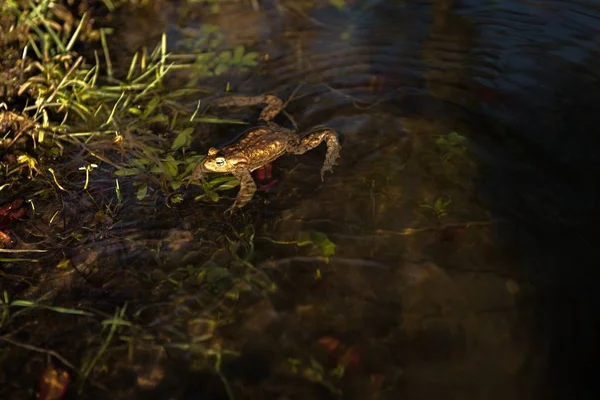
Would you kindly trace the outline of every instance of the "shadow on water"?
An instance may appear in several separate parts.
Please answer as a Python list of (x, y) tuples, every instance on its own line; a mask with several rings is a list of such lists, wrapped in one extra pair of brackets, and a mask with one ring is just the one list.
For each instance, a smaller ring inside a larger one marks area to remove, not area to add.
[[(277, 160), (273, 174), (281, 181), (267, 193), (258, 193), (240, 221), (221, 218), (214, 207), (189, 203), (174, 210), (151, 204), (123, 209), (120, 226), (72, 255), (84, 269), (95, 256), (122, 268), (96, 282), (90, 273), (83, 284), (96, 288), (102, 310), (126, 300), (138, 307), (148, 295), (173, 301), (177, 307), (159, 319), (139, 317), (150, 326), (166, 327), (178, 316), (189, 319), (188, 330), (207, 331), (201, 320), (208, 306), (232, 310), (236, 319), (219, 332), (224, 342), (235, 343), (242, 355), (225, 360), (221, 370), (236, 389), (237, 398), (328, 399), (341, 389), (345, 399), (422, 399), (542, 399), (593, 398), (589, 387), (595, 376), (593, 355), (598, 346), (598, 295), (592, 273), (599, 261), (593, 242), (597, 236), (599, 167), (597, 160), (600, 93), (598, 89), (600, 8), (580, 2), (473, 1), (389, 2), (347, 0), (345, 8), (305, 6), (305, 2), (265, 2), (258, 11), (245, 2), (223, 7), (219, 13), (181, 14), (173, 3), (159, 15), (168, 32), (215, 23), (232, 45), (249, 43), (270, 57), (255, 74), (230, 81), (233, 91), (249, 94), (272, 92), (291, 100), (286, 109), (303, 130), (322, 123), (339, 131), (343, 148), (341, 162), (321, 183), (319, 175), (324, 149)], [(251, 254), (255, 275), (248, 279), (259, 286), (266, 275), (279, 287), (274, 294), (253, 298), (252, 307), (235, 309), (225, 298), (216, 306), (176, 274), (192, 263), (209, 263), (221, 280), (234, 281), (222, 265), (247, 268), (247, 259), (237, 254)], [(194, 364), (183, 349), (173, 349), (165, 378), (150, 396), (228, 398), (219, 377), (188, 372), (187, 363)], [(224, 126), (207, 133), (214, 144), (228, 139), (240, 129)], [(164, 275), (164, 284), (153, 286), (152, 274)], [(310, 238), (323, 246), (295, 246)], [(197, 217), (216, 217), (208, 227)], [(219, 250), (234, 245), (233, 256)], [(277, 122), (291, 124), (284, 115)], [(124, 388), (135, 378), (126, 376)], [(93, 251), (102, 242), (102, 254)]]

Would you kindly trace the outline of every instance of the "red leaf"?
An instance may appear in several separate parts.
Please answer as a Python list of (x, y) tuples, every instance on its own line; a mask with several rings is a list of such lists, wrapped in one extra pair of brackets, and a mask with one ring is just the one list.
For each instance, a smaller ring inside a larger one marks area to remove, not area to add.
[(4, 246), (9, 246), (12, 242), (12, 238), (7, 234), (1, 231), (0, 232), (0, 245)]
[(27, 209), (22, 207), (23, 199), (18, 199), (0, 208), (0, 230), (8, 226), (12, 223), (22, 218), (26, 215)]
[(66, 371), (50, 366), (46, 368), (40, 379), (38, 400), (60, 400), (64, 395), (70, 382), (70, 376)]
[(340, 363), (346, 367), (350, 366), (359, 367), (361, 359), (361, 356), (358, 350), (354, 347), (349, 347), (346, 351), (341, 357), (340, 359)]
[(336, 350), (340, 344), (339, 340), (333, 337), (327, 336), (318, 339), (317, 342), (321, 345), (325, 347), (329, 352), (332, 352)]
[(0, 208), (0, 217), (4, 217), (9, 215), (17, 209), (21, 207), (23, 203), (23, 199), (17, 199), (12, 202)]

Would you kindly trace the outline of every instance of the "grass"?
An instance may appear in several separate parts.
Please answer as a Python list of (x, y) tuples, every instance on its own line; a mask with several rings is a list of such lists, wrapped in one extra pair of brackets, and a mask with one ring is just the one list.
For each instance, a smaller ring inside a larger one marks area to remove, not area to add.
[[(3, 32), (18, 31), (20, 36), (8, 39), (0, 44), (12, 65), (4, 64), (4, 72), (21, 78), (5, 91), (11, 95), (0, 109), (2, 196), (27, 198), (31, 215), (47, 222), (35, 249), (1, 249), (2, 254), (19, 255), (2, 258), (2, 263), (18, 270), (16, 275), (1, 274), (7, 288), (1, 301), (0, 340), (9, 345), (0, 351), (0, 358), (18, 360), (23, 350), (45, 354), (49, 360), (62, 365), (74, 379), (77, 392), (85, 394), (108, 378), (104, 372), (111, 361), (120, 357), (123, 342), (134, 347), (141, 338), (163, 347), (191, 351), (201, 367), (220, 375), (231, 397), (231, 390), (219, 368), (223, 358), (235, 353), (213, 336), (213, 331), (227, 321), (228, 310), (245, 293), (257, 294), (275, 290), (269, 279), (252, 265), (253, 234), (246, 232), (202, 242), (197, 249), (202, 255), (209, 254), (208, 263), (200, 257), (191, 258), (185, 267), (162, 272), (160, 276), (149, 275), (142, 265), (132, 266), (128, 273), (140, 290), (149, 283), (164, 285), (183, 296), (189, 286), (207, 294), (198, 297), (195, 308), (212, 328), (202, 336), (189, 339), (186, 326), (198, 316), (172, 314), (179, 305), (172, 301), (122, 303), (114, 300), (96, 302), (85, 298), (75, 304), (59, 292), (71, 284), (77, 286), (83, 271), (95, 271), (110, 281), (115, 267), (104, 257), (103, 248), (89, 250), (76, 262), (72, 252), (90, 240), (115, 237), (111, 230), (124, 208), (131, 207), (131, 194), (140, 201), (166, 196), (174, 202), (180, 201), (176, 193), (203, 155), (190, 150), (198, 135), (198, 124), (239, 124), (245, 122), (206, 114), (201, 101), (217, 89), (197, 85), (199, 81), (255, 66), (259, 55), (239, 46), (233, 49), (221, 49), (218, 32), (205, 28), (212, 44), (196, 54), (171, 54), (167, 48), (167, 36), (163, 36), (154, 49), (142, 49), (131, 56), (130, 65), (122, 70), (112, 62), (108, 29), (91, 25), (92, 16), (87, 11), (80, 15), (70, 13), (64, 3), (53, 1), (29, 3), (4, 2), (1, 11)], [(59, 353), (30, 343), (45, 343), (44, 336), (67, 329), (68, 323), (85, 326), (80, 332), (81, 341)], [(239, 184), (233, 177), (218, 178), (197, 184), (206, 191), (197, 200), (219, 201), (218, 194)], [(90, 203), (91, 207), (79, 215), (69, 213), (68, 198)], [(175, 72), (189, 74), (188, 84), (175, 90), (167, 83)], [(76, 51), (84, 46), (95, 48), (92, 60)], [(15, 339), (20, 330), (27, 330), (31, 336), (27, 344)], [(105, 2), (108, 11), (114, 11), (128, 2)], [(212, 261), (211, 254), (229, 254), (229, 261)], [(166, 318), (169, 326), (152, 326), (151, 319)], [(10, 299), (10, 293), (28, 292), (26, 299)], [(26, 269), (25, 265), (46, 265), (50, 270)], [(37, 320), (38, 329), (27, 328), (32, 320)], [(141, 251), (151, 255), (155, 250), (151, 246)]]
[[(152, 51), (142, 50), (133, 55), (128, 70), (119, 78), (114, 73), (105, 28), (93, 29), (86, 23), (90, 18), (84, 13), (72, 32), (57, 23), (47, 1), (28, 9), (19, 9), (14, 4), (6, 6), (3, 11), (17, 15), (17, 24), (23, 27), (28, 39), (23, 51), (24, 59), (31, 60), (24, 69), (27, 77), (18, 90), (18, 96), (30, 95), (31, 101), (19, 110), (4, 111), (0, 118), (8, 120), (14, 134), (4, 138), (10, 142), (5, 147), (7, 151), (16, 150), (18, 140), (26, 134), (33, 143), (34, 150), (44, 143), (50, 147), (47, 151), (64, 157), (73, 148), (86, 150), (86, 164), (76, 169), (85, 171), (84, 191), (93, 177), (92, 165), (108, 164), (114, 168), (116, 177), (135, 177), (138, 199), (142, 199), (155, 188), (167, 194), (178, 189), (202, 156), (188, 151), (199, 123), (244, 123), (240, 121), (201, 115), (198, 108), (191, 110), (185, 105), (190, 99), (210, 93), (210, 89), (196, 87), (197, 80), (256, 65), (257, 53), (247, 52), (243, 46), (230, 50), (209, 49), (197, 55), (172, 54), (167, 51), (166, 34)], [(7, 170), (6, 177), (16, 177), (24, 172), (30, 176), (49, 173), (59, 190), (72, 186), (67, 183), (59, 185), (57, 175), (65, 175), (71, 172), (40, 167), (40, 161), (33, 155), (21, 155), (17, 163)], [(82, 35), (91, 40), (98, 39), (101, 47), (91, 64), (73, 50)], [(187, 70), (192, 78), (187, 86), (174, 91), (165, 86), (165, 82), (174, 70)], [(209, 190), (206, 197), (215, 200), (214, 190)], [(7, 185), (19, 185), (19, 179), (9, 180)], [(106, 149), (108, 144), (111, 151), (98, 152), (98, 146)], [(218, 39), (211, 44), (220, 45)], [(84, 126), (94, 128), (81, 130)]]

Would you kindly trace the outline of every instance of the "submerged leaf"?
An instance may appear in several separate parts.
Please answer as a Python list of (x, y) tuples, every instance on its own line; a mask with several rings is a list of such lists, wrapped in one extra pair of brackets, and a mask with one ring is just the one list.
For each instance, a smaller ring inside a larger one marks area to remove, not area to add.
[(238, 45), (234, 50), (233, 57), (233, 61), (239, 63), (241, 63), (242, 62), (244, 57), (245, 49), (243, 45)]
[(210, 191), (207, 193), (212, 201), (216, 203), (217, 202), (218, 202), (220, 197), (219, 196), (215, 191)]
[(236, 187), (240, 185), (240, 181), (238, 179), (234, 178), (227, 182), (215, 188), (215, 190), (222, 191), (229, 190)]
[(148, 188), (148, 186), (147, 184), (143, 184), (138, 188), (136, 196), (138, 200), (142, 200), (146, 197)]
[(181, 131), (177, 136), (173, 142), (172, 147), (171, 145), (171, 150), (177, 150), (181, 148), (182, 147), (188, 147), (191, 142), (191, 135), (194, 129), (190, 127)]
[(179, 162), (175, 160), (168, 160), (164, 162), (164, 164), (166, 171), (171, 177), (175, 177), (178, 173), (178, 166)]
[(173, 190), (177, 190), (181, 187), (183, 182), (180, 180), (176, 180), (170, 183), (171, 187)]
[(312, 241), (321, 251), (324, 256), (328, 257), (334, 255), (336, 251), (336, 245), (328, 238), (326, 234), (316, 231), (312, 231), (310, 236)]
[(260, 56), (258, 52), (251, 52), (246, 54), (243, 58), (243, 65), (248, 66), (254, 66), (258, 64), (257, 59), (258, 61), (259, 56)]
[(123, 168), (114, 172), (114, 175), (119, 176), (133, 176), (141, 173), (142, 172), (140, 169), (136, 168)]
[(239, 124), (243, 124), (245, 125), (249, 123), (241, 120), (239, 120), (222, 118), (214, 117), (200, 117), (194, 119), (195, 122), (212, 123), (220, 123)]
[(167, 124), (169, 120), (168, 116), (164, 114), (158, 114), (146, 120), (147, 123), (158, 123), (156, 122)]
[(334, 6), (340, 10), (344, 9), (346, 7), (346, 3), (345, 0), (330, 0), (330, 3)]

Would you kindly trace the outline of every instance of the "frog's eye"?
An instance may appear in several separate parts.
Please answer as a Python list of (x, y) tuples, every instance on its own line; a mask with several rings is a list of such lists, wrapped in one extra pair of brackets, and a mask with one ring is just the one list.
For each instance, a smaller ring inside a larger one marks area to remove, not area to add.
[(215, 161), (216, 166), (221, 167), (225, 165), (225, 159), (222, 157), (217, 157)]

